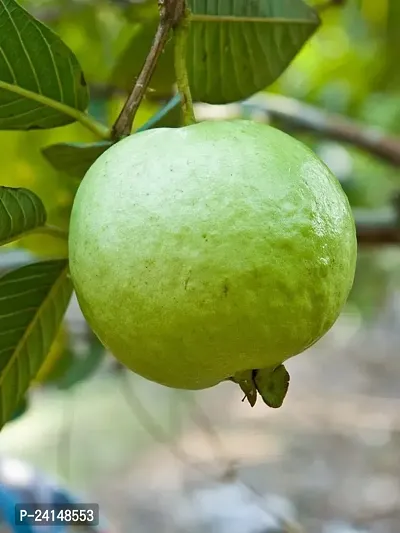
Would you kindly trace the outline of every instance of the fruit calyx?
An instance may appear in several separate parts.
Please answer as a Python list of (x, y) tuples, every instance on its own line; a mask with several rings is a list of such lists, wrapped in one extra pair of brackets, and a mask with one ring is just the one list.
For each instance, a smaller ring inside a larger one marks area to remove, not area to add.
[(248, 370), (236, 373), (230, 380), (239, 385), (245, 395), (243, 401), (246, 399), (253, 408), (256, 403), (258, 395), (260, 395), (265, 404), (272, 408), (277, 408), (281, 407), (286, 396), (288, 389), (290, 380), (290, 376), (283, 364), (272, 368)]

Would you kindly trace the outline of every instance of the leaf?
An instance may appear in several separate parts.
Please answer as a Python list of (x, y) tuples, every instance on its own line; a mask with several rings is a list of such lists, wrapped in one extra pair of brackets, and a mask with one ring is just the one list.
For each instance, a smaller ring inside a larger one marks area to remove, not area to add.
[(182, 123), (182, 109), (180, 105), (181, 101), (181, 96), (178, 94), (176, 94), (156, 113), (144, 124), (136, 130), (136, 133), (150, 129), (166, 127), (179, 127)]
[(280, 408), (286, 396), (288, 390), (290, 378), (289, 374), (283, 364), (271, 371), (271, 369), (265, 369), (257, 370), (255, 374), (254, 380), (256, 387), (264, 402), (271, 408)]
[(18, 407), (30, 384), (38, 372), (57, 334), (72, 293), (72, 284), (67, 274), (68, 264), (67, 260), (55, 260), (31, 264), (10, 272), (0, 278), (0, 428), (8, 421)]
[(89, 98), (85, 78), (76, 57), (63, 41), (51, 30), (33, 17), (13, 0), (0, 0), (0, 130), (21, 130), (53, 128), (75, 122), (74, 111), (84, 111), (87, 107)]
[(14, 412), (10, 419), (10, 421), (14, 421), (21, 417), (21, 416), (25, 414), (28, 409), (29, 405), (26, 395), (19, 404), (17, 408)]
[(46, 211), (41, 199), (31, 191), (23, 188), (15, 188), (0, 186), (0, 245), (6, 244), (23, 236), (35, 228), (42, 226), (46, 223)]
[(319, 19), (315, 11), (300, 0), (245, 0), (232, 2), (231, 0), (188, 0), (193, 14), (189, 37), (187, 60), (188, 73), (194, 99), (213, 104), (222, 104), (242, 100), (264, 89), (275, 81), (284, 71), (319, 25)]
[[(187, 67), (193, 100), (214, 104), (223, 104), (243, 100), (271, 85), (284, 71), (305, 43), (316, 30), (320, 22), (317, 13), (301, 0), (202, 0), (187, 0), (192, 13), (192, 21), (188, 40)], [(147, 18), (137, 18), (141, 23), (136, 29), (129, 43), (117, 62), (112, 78), (118, 87), (128, 90), (138, 75), (148, 52), (158, 23), (158, 16), (155, 3), (145, 1), (144, 5), (150, 4), (154, 12), (151, 16), (147, 12)], [(159, 61), (150, 84), (151, 89), (164, 96), (170, 89), (175, 80), (173, 61), (173, 40), (171, 39)]]
[(62, 390), (67, 390), (73, 387), (79, 383), (87, 379), (93, 375), (103, 361), (106, 353), (104, 346), (100, 342), (97, 337), (93, 335), (89, 346), (85, 354), (79, 358), (75, 357), (67, 373), (59, 379), (57, 385)]
[(52, 385), (66, 373), (71, 363), (73, 357), (67, 346), (68, 342), (68, 335), (66, 329), (62, 326), (61, 326), (55, 338), (45, 359), (31, 385)]
[(56, 170), (64, 172), (72, 177), (83, 178), (87, 171), (98, 157), (108, 149), (113, 142), (101, 141), (94, 143), (60, 143), (48, 146), (42, 149), (42, 154)]
[(385, 92), (389, 92), (389, 90), (395, 94), (396, 94), (400, 86), (400, 75), (397, 62), (400, 43), (400, 34), (398, 30), (400, 18), (400, 5), (398, 1), (394, 0), (389, 0), (387, 7), (388, 7), (387, 26), (386, 38), (385, 63), (383, 67), (382, 87)]

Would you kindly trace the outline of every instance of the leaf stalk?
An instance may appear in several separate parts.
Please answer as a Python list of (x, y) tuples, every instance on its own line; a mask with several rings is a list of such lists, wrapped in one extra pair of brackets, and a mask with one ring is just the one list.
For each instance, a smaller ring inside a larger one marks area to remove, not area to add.
[(181, 102), (183, 113), (184, 124), (187, 125), (194, 124), (196, 121), (193, 107), (193, 103), (188, 76), (186, 61), (187, 51), (187, 46), (190, 24), (190, 17), (191, 15), (189, 10), (185, 5), (184, 14), (174, 29), (175, 44), (174, 51), (174, 64), (178, 90), (181, 97)]

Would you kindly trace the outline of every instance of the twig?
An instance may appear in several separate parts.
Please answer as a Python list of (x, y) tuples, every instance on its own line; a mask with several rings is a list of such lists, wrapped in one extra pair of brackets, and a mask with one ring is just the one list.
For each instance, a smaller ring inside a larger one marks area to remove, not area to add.
[(170, 32), (178, 23), (184, 14), (185, 6), (185, 0), (158, 0), (160, 18), (158, 28), (149, 53), (146, 59), (143, 67), (138, 77), (134, 87), (112, 129), (112, 137), (116, 140), (126, 136), (130, 135), (136, 113), (147, 89), (152, 76), (157, 65), (158, 60), (166, 45)]

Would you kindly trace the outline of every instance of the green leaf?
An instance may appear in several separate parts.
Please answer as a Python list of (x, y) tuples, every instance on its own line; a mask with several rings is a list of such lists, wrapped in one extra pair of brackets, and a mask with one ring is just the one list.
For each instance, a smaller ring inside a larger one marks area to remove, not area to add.
[(88, 104), (88, 91), (82, 70), (75, 56), (63, 41), (51, 30), (33, 17), (13, 0), (0, 0), (0, 130), (20, 130), (53, 128), (76, 121), (76, 113), (85, 110)]
[(20, 188), (15, 188), (0, 186), (0, 245), (6, 244), (24, 236), (32, 230), (38, 227), (43, 226), (46, 222), (46, 211), (41, 199), (28, 189)]
[(42, 149), (42, 153), (47, 160), (56, 170), (64, 172), (72, 177), (83, 178), (85, 174), (97, 158), (111, 146), (113, 142), (102, 141), (94, 143), (60, 143), (48, 146)]
[(6, 274), (0, 278), (0, 428), (14, 415), (31, 382), (38, 372), (57, 334), (72, 293), (72, 284), (68, 275), (68, 262), (64, 259), (31, 264)]
[[(214, 104), (223, 104), (243, 100), (271, 85), (284, 71), (308, 39), (313, 35), (320, 22), (317, 13), (301, 0), (187, 0), (192, 13), (192, 20), (188, 42), (187, 65), (193, 100)], [(145, 2), (144, 6), (152, 6), (152, 16), (147, 11), (146, 18), (139, 18), (132, 38), (116, 64), (112, 79), (117, 86), (126, 90), (130, 89), (139, 73), (150, 47), (158, 22), (158, 16), (155, 2)], [(154, 90), (156, 95), (166, 96), (175, 80), (173, 61), (173, 40), (171, 39), (159, 61), (151, 82), (149, 96)], [(136, 8), (132, 13), (136, 15)]]
[(73, 353), (68, 347), (64, 351), (59, 354), (57, 361), (54, 361), (53, 367), (50, 369), (48, 374), (44, 379), (38, 380), (36, 378), (35, 382), (45, 387), (52, 388), (58, 387), (59, 381), (63, 379), (68, 373), (72, 365), (75, 364), (75, 358)]
[(100, 342), (95, 335), (93, 335), (91, 341), (85, 354), (81, 357), (75, 357), (67, 372), (58, 380), (57, 385), (61, 390), (68, 390), (81, 382), (91, 377), (99, 367), (103, 361), (106, 353), (104, 346)]
[(290, 376), (283, 364), (273, 370), (269, 369), (261, 369), (256, 371), (254, 379), (256, 387), (264, 402), (271, 408), (278, 408), (282, 405), (287, 393), (290, 380)]
[(29, 403), (27, 397), (24, 397), (20, 403), (19, 404), (17, 408), (14, 412), (10, 419), (10, 421), (14, 421), (16, 420), (26, 413), (27, 409), (28, 411)]
[(72, 363), (73, 355), (69, 349), (69, 338), (67, 330), (62, 326), (61, 326), (40, 369), (31, 385), (31, 386), (40, 385), (51, 386), (67, 372), (69, 367)]
[(181, 97), (179, 94), (176, 94), (156, 113), (149, 119), (146, 123), (136, 130), (136, 133), (150, 129), (166, 127), (178, 127), (182, 124), (182, 120)]
[(319, 19), (315, 11), (308, 6), (301, 0), (244, 0), (240, 1), (222, 0), (189, 0), (192, 16), (188, 47), (187, 62), (188, 72), (194, 100), (215, 104), (222, 104), (242, 100), (264, 89), (275, 81), (284, 71), (319, 25)]

